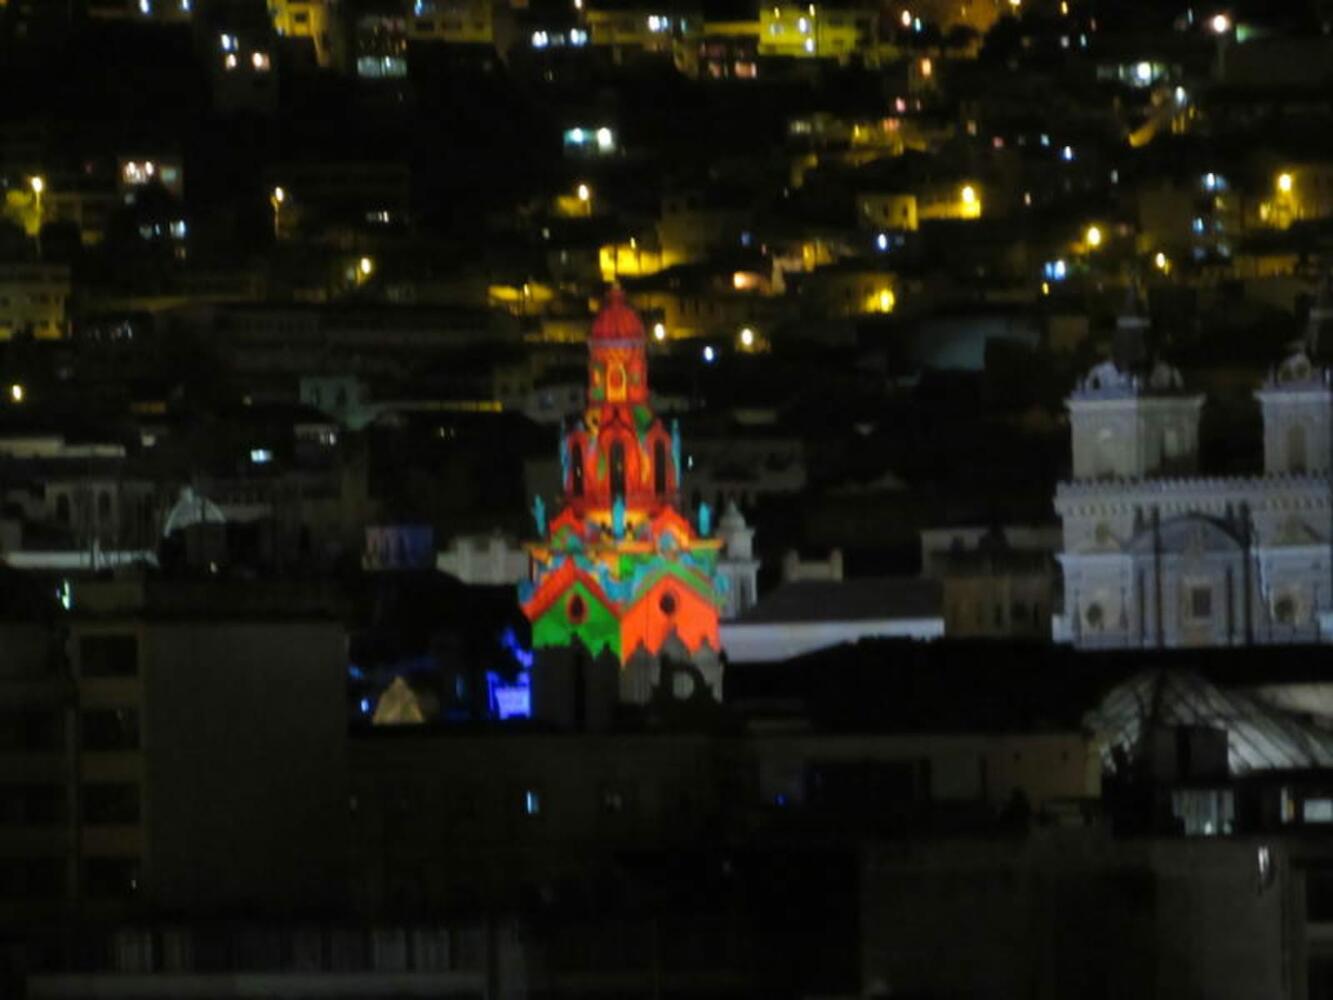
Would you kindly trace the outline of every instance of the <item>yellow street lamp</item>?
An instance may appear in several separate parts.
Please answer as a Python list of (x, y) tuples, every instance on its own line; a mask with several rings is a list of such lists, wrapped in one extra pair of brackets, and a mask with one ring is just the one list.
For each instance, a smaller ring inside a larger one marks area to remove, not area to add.
[(748, 350), (754, 346), (755, 340), (755, 336), (754, 332), (751, 328), (747, 327), (741, 330), (739, 336), (742, 347)]
[(369, 256), (362, 256), (359, 261), (358, 269), (363, 278), (368, 278), (372, 273), (374, 269), (374, 262)]
[(963, 204), (971, 206), (976, 203), (977, 197), (975, 189), (972, 185), (968, 184), (963, 186), (960, 193)]
[(576, 193), (580, 202), (590, 202), (591, 192), (589, 186), (585, 183), (580, 183), (577, 188)]
[(15, 383), (9, 387), (9, 393), (11, 401), (16, 404), (22, 403), (25, 397), (25, 392), (24, 388), (21, 384)]
[(1096, 225), (1090, 225), (1087, 229), (1085, 235), (1085, 241), (1089, 248), (1096, 249), (1101, 245), (1103, 240), (1103, 235), (1101, 229)]
[(661, 322), (656, 322), (653, 327), (653, 337), (659, 342), (665, 341), (667, 333), (665, 325)]
[(1157, 268), (1164, 272), (1168, 269), (1169, 263), (1168, 259), (1164, 253), (1160, 251), (1155, 254), (1154, 263)]
[(276, 242), (280, 237), (280, 217), (281, 209), (286, 199), (286, 192), (282, 186), (275, 186), (272, 191), (270, 197), (270, 201), (273, 211), (274, 238)]
[(1294, 179), (1291, 173), (1287, 172), (1282, 172), (1277, 179), (1277, 187), (1280, 192), (1284, 194), (1289, 194), (1293, 191)]
[(43, 221), (43, 194), (46, 186), (44, 178), (38, 174), (30, 178), (29, 183), (34, 196), (34, 203), (36, 218), (36, 230), (35, 234), (38, 256), (42, 256), (41, 237), (41, 232)]

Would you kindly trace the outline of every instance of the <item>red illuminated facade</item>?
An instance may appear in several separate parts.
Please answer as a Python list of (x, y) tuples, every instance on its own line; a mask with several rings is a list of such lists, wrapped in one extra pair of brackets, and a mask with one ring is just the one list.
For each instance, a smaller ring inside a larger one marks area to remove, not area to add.
[(711, 513), (704, 507), (694, 525), (678, 511), (681, 481), (679, 432), (665, 427), (650, 407), (645, 331), (642, 322), (617, 289), (611, 290), (590, 331), (588, 399), (583, 418), (564, 432), (561, 443), (563, 506), (547, 525), (538, 502), (538, 529), (543, 538), (529, 547), (533, 565), (532, 579), (521, 587), (522, 606), (533, 627), (533, 646), (539, 657), (574, 650), (613, 659), (619, 668), (620, 699), (643, 703), (664, 683), (663, 661), (673, 665), (671, 686), (678, 696), (704, 687), (720, 697), (721, 672), (718, 621), (724, 583), (716, 571), (721, 542), (709, 537)]

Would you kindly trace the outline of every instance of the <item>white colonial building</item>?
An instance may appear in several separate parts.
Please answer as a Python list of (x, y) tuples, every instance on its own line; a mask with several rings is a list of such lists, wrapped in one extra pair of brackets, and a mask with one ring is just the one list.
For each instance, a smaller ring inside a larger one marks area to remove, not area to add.
[[(1088, 648), (1204, 646), (1333, 640), (1333, 503), (1333, 391), (1328, 370), (1314, 366), (1303, 348), (1272, 374), (1257, 393), (1264, 423), (1264, 469), (1262, 475), (1222, 478), (1197, 475), (1198, 427), (1204, 397), (1186, 392), (1179, 372), (1166, 365), (1100, 363), (1069, 397), (1074, 478), (1057, 486), (1055, 509), (1062, 521), (1063, 610), (1053, 617), (1054, 638)], [(1120, 318), (1119, 338), (1140, 339), (1148, 321), (1133, 315)], [(1311, 317), (1312, 335), (1327, 311), (1320, 307)]]

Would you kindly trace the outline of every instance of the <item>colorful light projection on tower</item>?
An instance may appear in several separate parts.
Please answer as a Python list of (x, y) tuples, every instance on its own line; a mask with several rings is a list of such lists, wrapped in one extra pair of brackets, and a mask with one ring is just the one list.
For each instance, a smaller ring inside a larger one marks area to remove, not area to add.
[(532, 579), (519, 587), (523, 610), (533, 625), (533, 649), (570, 646), (576, 638), (594, 657), (608, 650), (624, 665), (641, 650), (656, 658), (673, 637), (693, 656), (705, 648), (720, 651), (718, 620), (725, 580), (716, 573), (720, 541), (710, 537), (710, 511), (701, 505), (697, 528), (678, 512), (681, 478), (681, 442), (675, 423), (668, 432), (649, 406), (645, 329), (618, 289), (611, 290), (590, 334), (588, 405), (582, 419), (563, 431), (560, 446), (564, 507), (547, 525), (545, 505), (538, 498), (533, 513), (541, 540), (528, 546), (533, 566)]

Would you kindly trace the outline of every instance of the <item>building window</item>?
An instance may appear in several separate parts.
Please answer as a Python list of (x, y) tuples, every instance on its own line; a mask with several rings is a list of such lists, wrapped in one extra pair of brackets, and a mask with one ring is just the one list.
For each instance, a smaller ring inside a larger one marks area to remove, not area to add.
[(52, 751), (61, 749), (64, 737), (63, 714), (53, 710), (11, 710), (0, 712), (0, 751)]
[(1297, 604), (1295, 598), (1288, 592), (1278, 597), (1274, 604), (1273, 612), (1275, 620), (1280, 624), (1287, 625), (1295, 624), (1297, 616)]
[(0, 899), (57, 899), (65, 895), (66, 879), (64, 858), (46, 857), (0, 861)]
[(576, 593), (569, 600), (567, 607), (567, 615), (570, 622), (576, 626), (581, 624), (587, 619), (587, 606), (581, 595)]
[(140, 791), (137, 783), (91, 783), (82, 786), (83, 822), (90, 826), (113, 825), (129, 825), (138, 823), (140, 818)]
[(521, 803), (522, 809), (524, 815), (530, 817), (536, 817), (541, 815), (542, 805), (542, 799), (540, 791), (536, 789), (530, 788), (523, 791)]
[(123, 898), (133, 895), (139, 889), (140, 864), (137, 858), (111, 857), (89, 858), (84, 862), (84, 885), (88, 896), (94, 898)]
[(584, 494), (584, 475), (583, 450), (580, 444), (574, 443), (571, 449), (571, 488), (573, 496), (581, 498)]
[(1302, 807), (1302, 822), (1313, 824), (1324, 824), (1333, 823), (1333, 798), (1312, 798), (1303, 800)]
[(82, 713), (81, 732), (83, 749), (93, 751), (121, 751), (138, 750), (140, 743), (139, 720), (137, 711), (131, 708), (88, 710)]
[(1117, 466), (1116, 455), (1117, 445), (1115, 431), (1110, 428), (1101, 428), (1097, 436), (1097, 447), (1098, 475), (1103, 476), (1110, 476), (1115, 474)]
[(137, 675), (138, 669), (138, 655), (137, 636), (130, 634), (84, 636), (80, 641), (80, 672), (83, 677), (125, 677)]
[(654, 487), (656, 495), (660, 498), (664, 497), (667, 491), (666, 444), (659, 439), (654, 445), (653, 457), (654, 469)]
[(1304, 474), (1307, 470), (1306, 439), (1305, 428), (1303, 424), (1295, 424), (1288, 428), (1287, 437), (1287, 467), (1289, 472), (1295, 474)]
[(610, 485), (612, 499), (624, 499), (626, 492), (626, 471), (625, 448), (622, 441), (614, 441), (610, 449)]
[(1212, 588), (1208, 586), (1192, 586), (1189, 591), (1188, 599), (1189, 617), (1196, 621), (1208, 620), (1212, 615)]
[(57, 784), (17, 784), (0, 786), (0, 826), (50, 826), (64, 823), (67, 815), (67, 801), (64, 786)]

